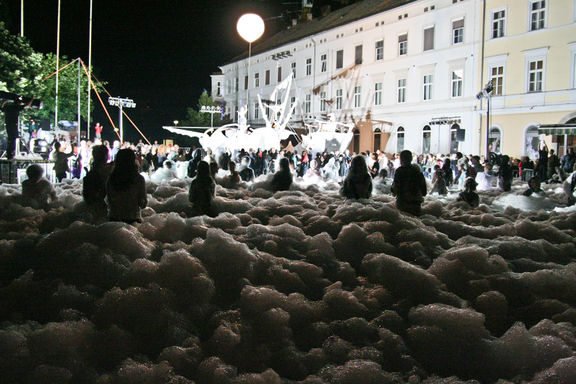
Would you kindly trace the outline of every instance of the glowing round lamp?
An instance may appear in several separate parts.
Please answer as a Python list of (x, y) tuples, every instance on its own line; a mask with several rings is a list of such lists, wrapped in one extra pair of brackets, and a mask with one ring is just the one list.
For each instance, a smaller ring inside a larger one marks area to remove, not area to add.
[(253, 13), (249, 13), (241, 16), (237, 23), (237, 30), (240, 36), (245, 40), (250, 43), (255, 41), (263, 35), (265, 28), (263, 19), (258, 15)]

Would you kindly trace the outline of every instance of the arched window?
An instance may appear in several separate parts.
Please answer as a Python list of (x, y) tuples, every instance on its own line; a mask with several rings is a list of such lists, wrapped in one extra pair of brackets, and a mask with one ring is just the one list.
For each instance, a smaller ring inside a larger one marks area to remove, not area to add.
[(525, 130), (524, 149), (524, 155), (529, 157), (530, 159), (535, 160), (538, 158), (539, 141), (538, 130), (537, 126), (531, 125)]
[(405, 131), (403, 127), (398, 127), (397, 132), (397, 152), (402, 152), (400, 151), (404, 150), (404, 143)]
[(429, 154), (431, 149), (431, 127), (427, 124), (423, 129), (422, 136), (423, 140), (422, 145), (422, 153), (425, 154)]
[(490, 128), (489, 137), (489, 145), (491, 152), (498, 153), (496, 154), (501, 154), (501, 136), (502, 136), (500, 128), (496, 127), (492, 127)]
[(381, 145), (381, 133), (380, 129), (376, 128), (374, 131), (374, 143), (373, 152), (375, 152), (381, 149), (380, 147)]
[(360, 131), (357, 129), (354, 130), (353, 143), (353, 152), (357, 153), (356, 154), (360, 153)]
[(458, 132), (460, 128), (459, 124), (453, 124), (450, 129), (450, 153), (454, 153), (458, 152)]

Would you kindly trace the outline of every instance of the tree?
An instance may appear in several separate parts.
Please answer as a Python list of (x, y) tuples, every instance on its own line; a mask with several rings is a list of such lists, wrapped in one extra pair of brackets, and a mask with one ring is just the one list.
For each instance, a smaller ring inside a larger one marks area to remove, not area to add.
[(27, 40), (25, 38), (11, 34), (5, 27), (4, 23), (0, 22), (0, 56), (0, 90), (28, 96), (34, 96), (41, 80), (41, 66), (43, 55), (34, 51)]
[[(205, 89), (200, 96), (197, 105), (197, 109), (192, 108), (188, 108), (186, 117), (181, 123), (186, 126), (190, 126), (209, 127), (211, 123), (211, 115), (208, 113), (203, 113), (199, 112), (202, 106), (216, 106), (218, 105), (208, 94)], [(222, 116), (219, 114), (214, 114), (213, 119), (213, 123), (215, 127), (223, 125), (229, 122), (229, 119), (222, 119)]]

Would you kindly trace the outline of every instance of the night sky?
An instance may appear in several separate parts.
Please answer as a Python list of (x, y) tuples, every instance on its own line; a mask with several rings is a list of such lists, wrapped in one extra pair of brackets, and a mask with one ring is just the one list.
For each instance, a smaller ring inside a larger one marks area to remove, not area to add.
[[(138, 104), (136, 109), (128, 111), (129, 115), (150, 139), (160, 139), (166, 135), (161, 125), (172, 125), (173, 120), (183, 120), (188, 107), (195, 106), (203, 89), (210, 90), (210, 74), (219, 70), (218, 66), (246, 50), (248, 45), (236, 32), (236, 20), (245, 12), (257, 12), (265, 19), (267, 30), (264, 37), (274, 35), (292, 15), (291, 11), (300, 9), (301, 1), (289, 2), (266, 0), (257, 1), (205, 0), (173, 0), (169, 2), (152, 0), (130, 1), (106, 0), (94, 0), (92, 62), (97, 78), (108, 83), (107, 88), (112, 95), (131, 98)], [(80, 57), (88, 63), (89, 0), (62, 0), (60, 54), (72, 58)], [(57, 10), (58, 0), (25, 0), (25, 34), (34, 49), (41, 52), (56, 52)], [(20, 29), (20, 0), (0, 0), (0, 16), (12, 33), (18, 34)], [(106, 128), (111, 128), (97, 100), (93, 98), (97, 104), (93, 117), (93, 124), (100, 119)], [(112, 118), (117, 120), (117, 110), (111, 109)], [(131, 129), (125, 128), (129, 138), (135, 139), (130, 134)]]

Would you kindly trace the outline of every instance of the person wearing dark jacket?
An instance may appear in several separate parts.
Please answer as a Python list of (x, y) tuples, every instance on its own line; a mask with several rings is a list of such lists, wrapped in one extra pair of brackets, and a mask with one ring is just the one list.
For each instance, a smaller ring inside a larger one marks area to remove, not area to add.
[(271, 182), (271, 187), (274, 192), (281, 191), (289, 190), (292, 183), (292, 176), (289, 162), (287, 158), (281, 158), (279, 164), (279, 169), (274, 175)]
[(512, 181), (513, 177), (513, 171), (510, 162), (509, 156), (503, 155), (500, 160), (500, 165), (498, 175), (498, 183), (500, 187), (503, 191), (507, 192), (511, 190)]
[(203, 157), (203, 152), (201, 148), (197, 148), (193, 153), (192, 158), (189, 162), (187, 172), (187, 176), (190, 178), (194, 178), (196, 175), (198, 164), (202, 159)]
[(344, 196), (348, 198), (357, 199), (366, 198), (364, 199), (370, 198), (373, 186), (372, 182), (372, 178), (368, 170), (364, 156), (360, 155), (352, 159), (351, 165), (340, 192)]
[(192, 180), (189, 191), (189, 200), (192, 204), (195, 215), (204, 215), (215, 216), (215, 211), (213, 206), (213, 202), (215, 191), (215, 184), (214, 180), (210, 174), (210, 165), (205, 161), (200, 161), (198, 164), (196, 177)]
[(401, 165), (395, 172), (394, 179), (391, 190), (396, 197), (396, 205), (399, 210), (418, 216), (421, 215), (421, 205), (427, 192), (427, 187), (425, 179), (419, 167), (411, 164), (412, 160), (412, 154), (409, 150), (405, 150), (400, 153), (400, 161)]

